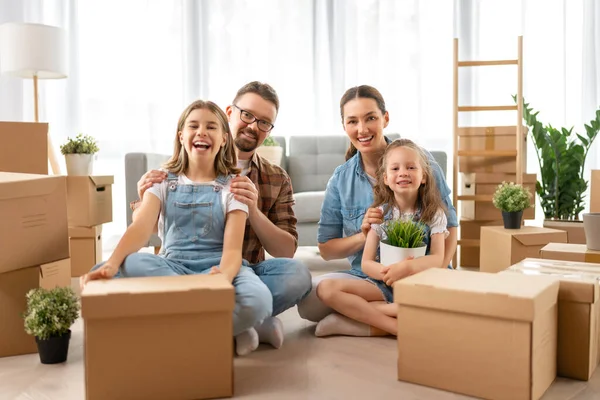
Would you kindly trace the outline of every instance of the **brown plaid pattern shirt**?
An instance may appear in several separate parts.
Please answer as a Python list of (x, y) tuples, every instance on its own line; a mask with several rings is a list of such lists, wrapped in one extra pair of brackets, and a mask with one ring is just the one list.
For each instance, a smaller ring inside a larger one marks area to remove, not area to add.
[[(247, 176), (254, 183), (259, 193), (257, 208), (272, 222), (277, 226), (292, 235), (295, 239), (297, 249), (298, 241), (298, 234), (296, 228), (297, 219), (292, 208), (294, 204), (293, 191), (290, 177), (281, 167), (271, 164), (254, 152), (250, 162), (250, 170)], [(243, 258), (251, 264), (255, 264), (265, 259), (265, 251), (259, 239), (247, 220), (244, 236), (243, 249)]]

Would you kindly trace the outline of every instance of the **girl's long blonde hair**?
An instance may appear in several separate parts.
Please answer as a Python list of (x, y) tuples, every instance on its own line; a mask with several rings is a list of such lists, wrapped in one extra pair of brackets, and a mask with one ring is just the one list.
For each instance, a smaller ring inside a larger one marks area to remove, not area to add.
[(217, 118), (224, 133), (225, 139), (225, 145), (219, 149), (214, 162), (214, 166), (217, 176), (222, 175), (238, 174), (241, 170), (237, 166), (237, 158), (234, 147), (232, 135), (229, 126), (227, 116), (219, 106), (210, 101), (196, 100), (187, 107), (182, 113), (179, 119), (175, 135), (173, 156), (164, 164), (164, 168), (171, 173), (178, 174), (185, 173), (189, 166), (188, 154), (182, 145), (179, 138), (179, 132), (183, 131), (185, 123), (191, 112), (197, 109), (205, 109), (211, 111)]
[(446, 212), (446, 208), (441, 197), (434, 178), (432, 168), (422, 148), (409, 139), (397, 139), (390, 143), (387, 147), (381, 159), (377, 174), (377, 181), (374, 187), (374, 203), (371, 207), (376, 207), (384, 205), (384, 215), (390, 210), (391, 206), (395, 204), (394, 192), (384, 182), (384, 175), (386, 174), (387, 160), (389, 153), (393, 150), (400, 147), (405, 147), (411, 149), (417, 153), (419, 160), (425, 179), (425, 183), (421, 185), (418, 191), (417, 207), (419, 207), (421, 211), (420, 221), (424, 223), (431, 223), (440, 208)]

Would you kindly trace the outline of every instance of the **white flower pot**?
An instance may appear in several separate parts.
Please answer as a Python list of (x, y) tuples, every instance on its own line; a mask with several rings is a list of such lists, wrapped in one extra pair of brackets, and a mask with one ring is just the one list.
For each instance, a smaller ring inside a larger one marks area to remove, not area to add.
[(383, 242), (380, 242), (380, 263), (385, 266), (386, 266), (402, 261), (411, 256), (415, 258), (425, 256), (427, 247), (427, 245), (416, 248), (403, 248), (392, 246)]
[(67, 175), (74, 176), (89, 176), (93, 174), (93, 154), (67, 154), (65, 156), (67, 171)]
[(279, 146), (261, 146), (257, 148), (257, 153), (262, 157), (266, 159), (271, 163), (280, 166), (282, 158), (283, 152), (283, 148)]
[(586, 245), (589, 250), (600, 251), (600, 213), (584, 213), (583, 218), (584, 229), (586, 240)]

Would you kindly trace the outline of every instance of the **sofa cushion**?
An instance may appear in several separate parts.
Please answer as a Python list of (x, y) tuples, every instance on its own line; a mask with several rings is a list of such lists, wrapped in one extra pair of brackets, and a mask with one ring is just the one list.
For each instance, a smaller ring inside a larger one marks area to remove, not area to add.
[(295, 204), (294, 209), (295, 216), (298, 220), (298, 223), (305, 223), (310, 222), (317, 223), (320, 218), (321, 207), (324, 200), (325, 192), (323, 191), (314, 191), (308, 192), (294, 193)]

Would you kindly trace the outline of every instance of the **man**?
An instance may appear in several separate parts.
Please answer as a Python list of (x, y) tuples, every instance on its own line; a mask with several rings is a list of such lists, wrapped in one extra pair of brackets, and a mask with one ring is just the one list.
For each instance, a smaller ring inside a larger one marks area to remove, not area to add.
[[(226, 109), (238, 159), (238, 166), (243, 170), (240, 175), (232, 180), (232, 192), (235, 198), (248, 206), (249, 212), (244, 235), (243, 256), (251, 265), (255, 272), (270, 290), (273, 296), (273, 310), (272, 317), (268, 318), (260, 325), (241, 334), (236, 337), (236, 352), (241, 356), (255, 350), (260, 342), (271, 344), (275, 348), (281, 347), (283, 340), (283, 326), (277, 315), (294, 306), (311, 291), (311, 275), (308, 269), (299, 261), (292, 258), (298, 246), (296, 226), (297, 221), (292, 207), (294, 203), (291, 181), (286, 172), (281, 168), (270, 163), (256, 154), (256, 150), (270, 134), (277, 116), (279, 105), (278, 97), (275, 91), (269, 84), (253, 81), (240, 88), (231, 104)], [(152, 170), (145, 174), (138, 183), (138, 192), (141, 198), (146, 190), (167, 177), (163, 171)], [(275, 258), (265, 261), (265, 251)]]

